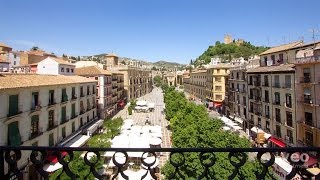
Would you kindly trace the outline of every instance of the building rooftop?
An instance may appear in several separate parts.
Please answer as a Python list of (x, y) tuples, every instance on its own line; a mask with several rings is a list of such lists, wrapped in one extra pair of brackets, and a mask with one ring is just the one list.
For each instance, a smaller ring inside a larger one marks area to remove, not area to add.
[(28, 74), (12, 74), (0, 73), (0, 90), (7, 89), (19, 88), (34, 87), (42, 86), (59, 85), (67, 84), (84, 83), (96, 82), (96, 80), (91, 79), (79, 76), (73, 76), (53, 75), (48, 75)]
[(285, 44), (273, 47), (267, 50), (260, 54), (261, 55), (265, 55), (278, 52), (288, 50), (295, 47), (299, 46), (303, 44), (303, 41), (295, 41), (297, 42), (288, 43), (290, 44)]
[(55, 61), (60, 64), (69, 65), (76, 66), (74, 64), (70, 63), (69, 62), (64, 60), (60, 58), (52, 57), (47, 57), (53, 59)]
[(77, 68), (75, 70), (75, 74), (80, 75), (111, 75), (111, 72), (108, 71), (101, 68), (97, 66), (87, 66), (89, 67), (85, 67)]
[(191, 74), (204, 73), (208, 72), (205, 70), (199, 70), (191, 72)]
[(224, 69), (229, 68), (233, 67), (234, 66), (230, 64), (220, 63), (222, 64), (213, 65), (209, 65), (205, 68), (210, 69), (226, 68)]
[(293, 64), (280, 64), (282, 65), (274, 66), (270, 66), (260, 67), (252, 68), (247, 70), (247, 73), (259, 73), (263, 72), (267, 73), (272, 72), (278, 72), (293, 71), (294, 73), (295, 69), (295, 65)]
[(4, 43), (0, 42), (0, 47), (12, 48), (9, 46)]
[(106, 57), (119, 57), (114, 53), (109, 53), (111, 54), (107, 54)]

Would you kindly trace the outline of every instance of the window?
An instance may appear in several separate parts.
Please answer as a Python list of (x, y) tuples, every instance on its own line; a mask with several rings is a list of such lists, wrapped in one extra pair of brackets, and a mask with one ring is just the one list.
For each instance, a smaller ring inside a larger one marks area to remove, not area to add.
[(83, 97), (84, 96), (83, 87), (82, 85), (80, 88), (80, 96)]
[(66, 115), (66, 107), (64, 106), (65, 107), (61, 107), (61, 122), (65, 122), (67, 120)]
[(281, 118), (280, 109), (276, 108), (275, 109), (276, 121), (281, 123)]
[(305, 142), (307, 146), (312, 147), (313, 145), (313, 133), (308, 131), (306, 131), (305, 134)]
[(39, 116), (37, 115), (35, 115), (31, 117), (31, 136), (39, 134)]
[(283, 56), (283, 54), (281, 53), (279, 54), (279, 58), (278, 62), (279, 64), (283, 64), (283, 59), (284, 61)]
[(308, 83), (311, 81), (311, 75), (310, 68), (304, 68), (303, 71), (303, 76), (304, 74), (303, 78), (303, 82)]
[(292, 108), (292, 103), (291, 94), (286, 94), (286, 107)]
[(64, 102), (68, 101), (68, 96), (67, 95), (66, 88), (64, 88), (63, 90), (62, 88), (62, 93), (61, 102)]
[(270, 109), (268, 105), (265, 105), (265, 116), (268, 118), (270, 118)]
[(269, 86), (268, 75), (264, 75), (264, 86)]
[(35, 108), (39, 106), (39, 93), (37, 92), (33, 92), (32, 95), (32, 110), (37, 109)]
[(77, 98), (76, 95), (75, 91), (75, 87), (72, 87), (72, 99), (76, 99)]
[(16, 65), (16, 61), (14, 61), (14, 65)]
[(265, 92), (265, 102), (267, 102), (268, 104), (269, 100), (269, 93), (266, 89)]
[(287, 128), (287, 132), (286, 141), (290, 143), (293, 143), (293, 134), (292, 130), (288, 129)]
[(17, 114), (19, 113), (18, 102), (19, 96), (17, 95), (10, 95), (9, 98), (9, 112), (8, 116), (18, 115)]
[(264, 62), (267, 67), (267, 56), (264, 56)]
[(21, 144), (21, 138), (19, 130), (18, 121), (17, 121), (10, 123), (8, 126), (8, 145), (11, 146), (20, 146)]
[(291, 75), (285, 75), (285, 88), (291, 88)]
[(272, 64), (275, 64), (275, 55), (271, 55)]
[(62, 66), (61, 68), (61, 72), (64, 72), (64, 68)]
[(268, 121), (266, 121), (266, 129), (269, 133), (270, 131), (270, 122)]
[(313, 126), (313, 120), (312, 113), (308, 112), (305, 112), (305, 124), (310, 125), (308, 126)]
[(88, 98), (87, 101), (87, 110), (90, 110), (91, 109), (90, 104), (90, 102)]
[(311, 89), (309, 88), (304, 88), (304, 103), (312, 104), (311, 93)]
[(54, 127), (54, 110), (50, 110), (48, 114), (48, 127), (50, 128)]
[(261, 127), (261, 118), (258, 118), (258, 127)]
[(276, 125), (276, 136), (280, 138), (281, 138), (281, 127), (278, 125)]
[(71, 73), (74, 73), (74, 69), (71, 69)]
[(66, 68), (66, 72), (69, 73), (70, 71), (70, 69), (68, 68)]
[(215, 90), (218, 91), (222, 91), (222, 86), (215, 86)]
[(279, 88), (280, 86), (280, 84), (279, 75), (275, 75), (274, 78), (274, 82), (275, 80), (274, 84), (275, 82), (274, 87), (275, 87)]
[(221, 82), (221, 77), (215, 77), (215, 81), (217, 82)]
[(280, 105), (280, 93), (279, 92), (275, 92), (275, 103), (276, 105)]
[(217, 69), (217, 74), (221, 73), (220, 72), (220, 69)]
[(72, 109), (71, 112), (71, 117), (74, 118), (76, 117), (75, 110), (75, 103), (73, 103), (71, 109)]
[(92, 87), (92, 93), (95, 94), (95, 90), (96, 88), (94, 84)]
[(49, 147), (55, 146), (54, 145), (54, 136), (52, 132), (50, 135), (49, 133)]
[(87, 95), (90, 95), (90, 88), (91, 87), (87, 86)]
[(249, 76), (249, 85), (252, 85), (252, 81), (253, 83), (252, 78), (253, 80), (252, 76)]
[(222, 100), (222, 95), (216, 95), (215, 98), (217, 100)]
[(293, 127), (292, 114), (291, 112), (286, 112), (286, 121), (287, 119), (286, 124), (288, 126)]
[(84, 126), (83, 125), (83, 118), (81, 116), (80, 121), (80, 127)]
[(55, 103), (54, 100), (54, 90), (49, 90), (49, 105), (53, 105)]
[(242, 100), (243, 98), (242, 103), (245, 107), (246, 105), (246, 97), (244, 95), (243, 97)]
[(62, 138), (65, 138), (66, 136), (66, 128), (64, 126), (61, 131), (62, 135)]
[(75, 130), (75, 122), (72, 122), (72, 134)]

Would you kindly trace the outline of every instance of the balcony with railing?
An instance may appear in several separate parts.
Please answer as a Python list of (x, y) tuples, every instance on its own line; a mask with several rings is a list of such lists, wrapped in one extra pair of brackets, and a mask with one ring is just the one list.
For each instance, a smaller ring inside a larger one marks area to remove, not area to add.
[(29, 136), (29, 140), (31, 140), (43, 134), (42, 129), (43, 128), (38, 128), (37, 131), (31, 132)]
[(274, 102), (273, 100), (273, 105), (276, 105), (281, 106), (281, 105), (280, 101), (276, 100)]
[(280, 88), (281, 86), (280, 87), (280, 82), (275, 82), (273, 85), (274, 88)]
[(49, 97), (48, 105), (49, 107), (55, 105), (56, 103), (56, 99), (50, 99)]
[(320, 60), (320, 56), (309, 56), (307, 57), (296, 57), (295, 62), (295, 64), (303, 64), (312, 63), (319, 62)]
[(62, 117), (60, 124), (61, 125), (67, 123), (69, 120), (69, 116), (65, 116), (67, 117)]
[(77, 95), (76, 94), (72, 94), (72, 98), (70, 99), (75, 100), (77, 99)]
[(47, 131), (49, 131), (56, 128), (57, 126), (58, 128), (58, 121), (49, 121), (49, 122), (48, 126)]
[(40, 111), (42, 107), (41, 107), (39, 103), (36, 105), (32, 105), (31, 107), (31, 111)]
[[(57, 159), (62, 166), (64, 175), (72, 179), (78, 179), (79, 172), (70, 169), (71, 162), (75, 160), (73, 155), (86, 152), (84, 157), (80, 159), (88, 171), (83, 175), (91, 175), (97, 179), (125, 179), (143, 179), (147, 177), (151, 179), (160, 179), (159, 166), (155, 160), (161, 154), (169, 154), (167, 164), (172, 166), (172, 170), (162, 178), (169, 179), (190, 179), (192, 175), (195, 177), (191, 179), (215, 179), (215, 167), (219, 167), (218, 157), (227, 153), (227, 160), (228, 168), (232, 169), (230, 174), (227, 175), (227, 179), (242, 179), (246, 172), (240, 171), (251, 158), (256, 158), (258, 164), (253, 173), (256, 179), (265, 179), (272, 174), (272, 170), (267, 171), (276, 165), (275, 160), (278, 154), (289, 154), (284, 158), (294, 164), (291, 171), (286, 175), (285, 179), (292, 179), (297, 175), (306, 179), (312, 179), (313, 175), (308, 172), (307, 168), (304, 164), (303, 160), (292, 162), (293, 157), (292, 154), (310, 153), (320, 151), (320, 147), (260, 148), (233, 148), (229, 147), (219, 148), (91, 148), (87, 147), (79, 148), (62, 147), (24, 146), (15, 147), (5, 146), (0, 146), (0, 164), (8, 164), (8, 166), (1, 166), (0, 175), (0, 179), (22, 179), (26, 169), (19, 169), (17, 165), (23, 160), (20, 158), (11, 158), (14, 157), (20, 157), (23, 152), (31, 152), (28, 156), (28, 165), (34, 164), (36, 169), (35, 173), (43, 179), (49, 179), (53, 174), (42, 169), (46, 164), (45, 158), (52, 154), (56, 154)], [(112, 154), (110, 158), (113, 162), (114, 166), (113, 171), (106, 171), (107, 173), (100, 172), (97, 165), (97, 161), (103, 161), (105, 157), (102, 155), (107, 153)], [(142, 161), (137, 162), (138, 167), (144, 167), (143, 173), (139, 174), (132, 171), (131, 159), (129, 155), (133, 152), (142, 152), (141, 157), (136, 157)], [(200, 162), (197, 171), (201, 171), (197, 175), (183, 173), (186, 169), (191, 170), (196, 170), (185, 161), (192, 154), (195, 160)], [(90, 160), (89, 153), (95, 154), (96, 161)], [(129, 171), (134, 172), (129, 174)]]
[(300, 81), (298, 82), (303, 83), (312, 83), (311, 80), (311, 76), (309, 75), (310, 76), (306, 75), (304, 77), (300, 77)]

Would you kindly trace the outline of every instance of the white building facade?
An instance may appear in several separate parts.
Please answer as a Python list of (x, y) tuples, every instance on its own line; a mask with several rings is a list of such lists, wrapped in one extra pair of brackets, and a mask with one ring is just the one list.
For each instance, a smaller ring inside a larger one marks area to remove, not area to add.
[(60, 75), (74, 75), (74, 73), (75, 65), (68, 62), (64, 60), (58, 58), (52, 57), (48, 57), (37, 64), (37, 74), (41, 74)]

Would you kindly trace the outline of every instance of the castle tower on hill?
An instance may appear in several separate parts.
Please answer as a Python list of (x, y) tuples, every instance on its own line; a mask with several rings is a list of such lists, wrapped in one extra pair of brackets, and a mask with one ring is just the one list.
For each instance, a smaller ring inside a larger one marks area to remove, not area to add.
[(231, 35), (227, 34), (224, 36), (224, 44), (229, 44), (233, 42), (233, 39)]
[(116, 54), (112, 53), (111, 54), (107, 54), (105, 57), (105, 63), (107, 64), (104, 64), (108, 67), (117, 66), (118, 64), (118, 56)]

